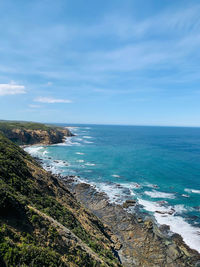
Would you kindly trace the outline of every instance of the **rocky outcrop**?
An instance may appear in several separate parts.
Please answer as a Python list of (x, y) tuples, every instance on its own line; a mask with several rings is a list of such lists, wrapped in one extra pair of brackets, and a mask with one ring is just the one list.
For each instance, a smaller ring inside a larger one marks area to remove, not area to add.
[(43, 124), (37, 123), (30, 123), (32, 122), (22, 123), (18, 122), (16, 123), (8, 122), (4, 123), (0, 122), (0, 131), (8, 138), (15, 143), (19, 145), (28, 145), (39, 144), (48, 145), (52, 144), (61, 143), (65, 140), (65, 137), (68, 137), (73, 136), (69, 129), (62, 127), (51, 126)]
[(64, 129), (57, 129), (43, 130), (19, 129), (13, 129), (6, 134), (7, 137), (12, 141), (20, 145), (26, 145), (41, 144), (48, 145), (52, 144), (61, 143), (64, 141), (65, 137), (73, 136), (73, 134), (67, 129), (62, 128)]
[(127, 208), (132, 207), (136, 205), (135, 201), (127, 201), (122, 205), (123, 206), (109, 203), (107, 195), (96, 191), (95, 188), (87, 184), (73, 182), (73, 179), (66, 179), (66, 183), (75, 196), (82, 204), (99, 218), (106, 225), (112, 230), (112, 234), (110, 234), (116, 244), (115, 249), (118, 249), (118, 252), (123, 265), (127, 267), (141, 266), (146, 267), (156, 266), (163, 267), (179, 267), (200, 266), (200, 256), (198, 252), (189, 248), (183, 241), (181, 236), (177, 234), (169, 235), (169, 226), (164, 226), (158, 227), (158, 225), (154, 223), (153, 219), (147, 215), (138, 211), (134, 213), (128, 213)]

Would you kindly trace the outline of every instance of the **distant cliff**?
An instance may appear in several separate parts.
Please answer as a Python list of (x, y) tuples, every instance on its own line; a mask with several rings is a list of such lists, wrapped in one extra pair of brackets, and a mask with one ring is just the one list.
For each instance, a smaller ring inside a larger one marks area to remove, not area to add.
[(8, 138), (15, 143), (19, 145), (45, 144), (46, 145), (60, 143), (64, 141), (65, 137), (69, 136), (73, 136), (73, 135), (69, 130), (65, 128), (48, 125), (39, 123), (27, 122), (16, 122), (4, 121), (0, 121), (0, 131)]

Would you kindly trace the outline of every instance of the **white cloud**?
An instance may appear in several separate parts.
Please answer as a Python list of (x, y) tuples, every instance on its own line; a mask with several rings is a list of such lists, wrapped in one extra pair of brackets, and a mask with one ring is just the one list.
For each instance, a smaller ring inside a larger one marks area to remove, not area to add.
[(35, 99), (36, 102), (47, 103), (72, 103), (72, 101), (67, 99), (57, 99), (50, 97), (39, 97)]
[(21, 85), (14, 84), (12, 81), (11, 83), (7, 84), (0, 84), (0, 96), (9, 95), (24, 94), (26, 93), (25, 86)]

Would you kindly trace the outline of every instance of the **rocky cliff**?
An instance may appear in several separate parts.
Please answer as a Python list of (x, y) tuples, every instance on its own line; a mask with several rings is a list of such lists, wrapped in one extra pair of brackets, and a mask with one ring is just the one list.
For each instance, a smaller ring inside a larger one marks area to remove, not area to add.
[(121, 266), (115, 250), (115, 242), (112, 241), (108, 231), (97, 217), (84, 208), (67, 188), (63, 182), (41, 168), (37, 162), (19, 147), (0, 134), (0, 266), (66, 266), (103, 266)]
[(46, 145), (60, 143), (64, 141), (65, 137), (73, 136), (73, 135), (69, 130), (65, 128), (52, 126), (38, 123), (34, 123), (10, 122), (0, 122), (0, 131), (8, 138), (12, 141), (20, 145), (25, 145), (42, 144)]

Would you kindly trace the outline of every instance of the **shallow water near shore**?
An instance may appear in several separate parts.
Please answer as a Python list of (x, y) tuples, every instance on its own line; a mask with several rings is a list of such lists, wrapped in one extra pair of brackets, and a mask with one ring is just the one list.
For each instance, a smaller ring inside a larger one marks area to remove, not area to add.
[(80, 176), (80, 180), (90, 183), (96, 186), (97, 190), (107, 192), (111, 202), (122, 203), (127, 199), (136, 199), (141, 206), (141, 210), (147, 211), (155, 216), (156, 220), (161, 224), (168, 224), (172, 231), (179, 233), (190, 247), (200, 251), (200, 128), (164, 127), (120, 126), (80, 125), (74, 125), (69, 129), (77, 136), (67, 138), (65, 143), (49, 146), (33, 146), (25, 148), (27, 152), (42, 159), (44, 168), (55, 173), (60, 173), (65, 176), (68, 175), (76, 175)]

